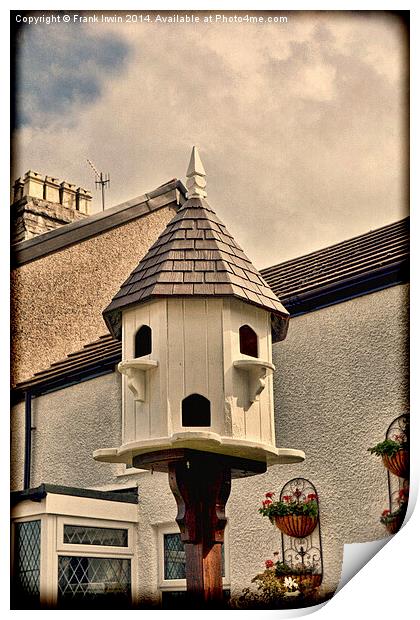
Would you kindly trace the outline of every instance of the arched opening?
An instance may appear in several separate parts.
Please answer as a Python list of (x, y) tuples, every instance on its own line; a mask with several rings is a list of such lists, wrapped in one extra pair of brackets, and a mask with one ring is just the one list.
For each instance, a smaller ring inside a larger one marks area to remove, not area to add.
[(143, 356), (151, 354), (152, 348), (152, 331), (150, 327), (146, 325), (144, 325), (137, 330), (135, 337), (135, 358), (143, 357)]
[(242, 325), (239, 330), (240, 348), (240, 352), (253, 357), (258, 358), (258, 338), (256, 333), (251, 327), (247, 325)]
[(211, 424), (210, 401), (200, 394), (191, 394), (191, 395), (182, 400), (182, 427), (209, 427)]

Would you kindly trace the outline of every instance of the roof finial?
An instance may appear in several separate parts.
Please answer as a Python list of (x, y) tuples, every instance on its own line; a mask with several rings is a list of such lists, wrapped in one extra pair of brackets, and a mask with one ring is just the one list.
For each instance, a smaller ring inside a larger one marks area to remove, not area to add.
[(188, 198), (204, 198), (208, 195), (205, 190), (206, 184), (206, 174), (197, 148), (193, 145), (190, 161), (187, 172), (187, 179), (186, 186), (188, 190)]

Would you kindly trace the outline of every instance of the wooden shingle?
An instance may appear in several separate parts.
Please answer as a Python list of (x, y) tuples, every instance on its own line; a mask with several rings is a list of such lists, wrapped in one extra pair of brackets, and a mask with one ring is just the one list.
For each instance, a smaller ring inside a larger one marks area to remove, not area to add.
[(117, 338), (121, 338), (121, 311), (129, 306), (157, 297), (168, 296), (233, 296), (253, 305), (261, 307), (275, 315), (285, 327), (288, 319), (288, 313), (211, 208), (205, 199), (194, 197), (185, 202), (115, 296), (103, 313), (106, 322), (112, 334)]

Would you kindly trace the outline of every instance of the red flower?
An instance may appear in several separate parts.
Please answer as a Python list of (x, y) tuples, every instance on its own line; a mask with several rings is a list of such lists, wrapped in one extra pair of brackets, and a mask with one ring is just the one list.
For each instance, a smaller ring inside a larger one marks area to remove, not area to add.
[(270, 499), (267, 499), (262, 502), (263, 507), (266, 507), (273, 503), (272, 502)]
[(408, 494), (409, 494), (407, 489), (402, 488), (402, 489), (399, 490), (398, 496), (398, 500), (397, 500), (400, 505), (407, 501), (408, 499)]
[(265, 561), (265, 565), (267, 569), (272, 568), (274, 566), (274, 562), (270, 559), (268, 559)]
[(265, 497), (270, 499), (276, 494), (273, 492), (267, 492), (265, 495)]
[(308, 494), (307, 499), (308, 500), (310, 501), (315, 500), (317, 499), (317, 495), (313, 493), (309, 493), (311, 494)]
[(283, 497), (283, 501), (286, 502), (290, 502), (292, 500), (292, 496), (286, 495), (284, 496)]
[(388, 516), (386, 515), (390, 514), (390, 510), (389, 509), (385, 509), (382, 514), (383, 517)]

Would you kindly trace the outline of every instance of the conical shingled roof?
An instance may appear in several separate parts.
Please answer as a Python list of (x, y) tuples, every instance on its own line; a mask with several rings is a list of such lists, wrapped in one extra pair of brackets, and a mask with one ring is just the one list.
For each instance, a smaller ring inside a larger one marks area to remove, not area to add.
[[(193, 197), (188, 199), (169, 223), (166, 228), (125, 282), (103, 313), (106, 322), (112, 334), (117, 338), (121, 338), (121, 310), (157, 297), (214, 296), (233, 296), (243, 301), (263, 308), (272, 313), (273, 337), (275, 341), (283, 339), (286, 334), (289, 314), (277, 297), (235, 241), (204, 198), (200, 197)], [(190, 195), (196, 192), (190, 190)]]
[(289, 314), (208, 204), (204, 199), (192, 198), (185, 202), (160, 236), (124, 283), (103, 314), (110, 330), (116, 337), (120, 337), (120, 314), (122, 309), (154, 297), (171, 296), (235, 296), (242, 300), (265, 309), (286, 320)]

